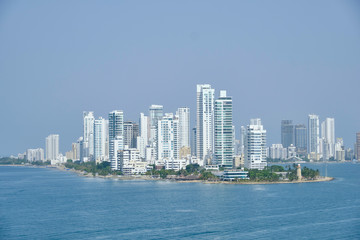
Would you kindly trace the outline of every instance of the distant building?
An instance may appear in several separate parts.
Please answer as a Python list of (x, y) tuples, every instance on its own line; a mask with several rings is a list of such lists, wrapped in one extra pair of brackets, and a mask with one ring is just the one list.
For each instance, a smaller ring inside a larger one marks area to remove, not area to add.
[(191, 136), (191, 152), (192, 156), (197, 156), (196, 147), (197, 146), (196, 141), (197, 137), (196, 136), (196, 127), (194, 127), (193, 129), (192, 127)]
[(288, 147), (292, 144), (294, 144), (294, 125), (292, 124), (292, 120), (282, 120), (281, 123), (281, 143), (285, 149), (286, 148)]
[(170, 159), (178, 159), (179, 157), (179, 144), (178, 140), (179, 140), (178, 134), (179, 120), (171, 113), (167, 113), (162, 119), (158, 120), (158, 129), (157, 133), (158, 133), (157, 137), (158, 141), (157, 156), (158, 156), (157, 160)]
[(57, 134), (51, 134), (53, 135), (49, 135), (46, 139), (46, 160), (55, 160), (58, 158), (59, 154), (59, 135)]
[(107, 130), (108, 128), (106, 120), (100, 117), (100, 118), (95, 120), (94, 123), (94, 160), (98, 161), (102, 161), (107, 160), (106, 155), (106, 148)]
[(27, 149), (26, 154), (26, 160), (31, 162), (36, 161), (44, 161), (44, 149), (40, 148), (36, 148), (38, 149)]
[(320, 146), (319, 127), (319, 119), (318, 115), (316, 115), (310, 114), (308, 117), (308, 152), (316, 155), (320, 153)]
[(328, 157), (326, 158), (334, 157), (335, 153), (335, 123), (334, 118), (326, 118), (325, 121), (322, 122), (321, 127), (321, 135), (323, 142), (323, 153), (324, 155), (324, 150)]
[(179, 135), (179, 149), (181, 149), (183, 147), (189, 147), (190, 149), (190, 109), (187, 107), (182, 107), (177, 109), (176, 115), (179, 121), (179, 132), (178, 137)]
[(128, 121), (124, 122), (124, 129), (123, 133), (124, 139), (124, 146), (126, 145), (130, 148), (137, 148), (137, 138), (139, 135), (139, 125), (136, 123), (131, 121)]
[(145, 159), (146, 153), (146, 147), (148, 146), (149, 140), (150, 127), (149, 122), (149, 117), (144, 115), (144, 113), (140, 113), (139, 126), (139, 135), (137, 138), (137, 149), (138, 149), (140, 153), (140, 157), (143, 159)]
[(294, 134), (295, 140), (295, 144), (297, 154), (301, 156), (306, 156), (307, 154), (307, 130), (306, 126), (302, 124), (297, 124), (299, 125), (295, 125)]
[(115, 159), (117, 154), (115, 150), (115, 139), (117, 142), (121, 136), (122, 145), (123, 147), (123, 142), (124, 118), (124, 114), (122, 110), (115, 110), (109, 113), (109, 121), (108, 125), (109, 131), (108, 129), (109, 139), (109, 158), (111, 162)]
[(272, 145), (269, 149), (269, 157), (272, 159), (276, 159), (285, 160), (287, 157), (287, 149), (282, 146), (284, 145), (280, 144), (272, 144)]
[(84, 111), (83, 114), (83, 140), (84, 156), (82, 156), (86, 159), (83, 161), (91, 160), (91, 159), (94, 155), (94, 120), (95, 122), (94, 114), (92, 111), (88, 112)]
[(215, 157), (213, 162), (218, 165), (222, 167), (229, 168), (233, 168), (234, 144), (234, 137), (232, 117), (232, 98), (226, 95), (226, 91), (220, 91), (220, 96), (215, 102), (215, 118), (214, 125), (215, 125), (214, 138), (215, 145), (214, 152)]
[[(196, 121), (197, 125), (196, 130), (196, 138), (197, 136), (196, 142), (197, 146), (196, 149), (197, 157), (202, 160), (211, 159), (213, 153), (214, 141), (214, 96), (215, 90), (208, 84), (197, 84), (197, 117)], [(210, 162), (206, 162), (205, 164), (210, 164)]]
[(267, 151), (266, 142), (266, 131), (261, 123), (261, 119), (250, 119), (250, 125), (247, 126), (245, 145), (245, 158), (244, 162), (246, 168), (251, 169), (258, 169), (262, 170), (267, 166), (266, 155)]

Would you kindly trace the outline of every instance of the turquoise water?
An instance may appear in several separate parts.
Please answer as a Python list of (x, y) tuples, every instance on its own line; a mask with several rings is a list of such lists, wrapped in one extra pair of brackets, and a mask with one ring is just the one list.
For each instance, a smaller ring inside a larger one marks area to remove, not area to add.
[[(165, 182), (161, 181), (125, 181), (79, 177), (72, 173), (50, 169), (0, 166), (0, 239), (241, 239), (360, 239), (360, 164), (328, 164), (328, 175), (335, 177), (336, 181), (316, 183), (261, 185), (233, 185)], [(324, 165), (307, 165), (324, 172)]]

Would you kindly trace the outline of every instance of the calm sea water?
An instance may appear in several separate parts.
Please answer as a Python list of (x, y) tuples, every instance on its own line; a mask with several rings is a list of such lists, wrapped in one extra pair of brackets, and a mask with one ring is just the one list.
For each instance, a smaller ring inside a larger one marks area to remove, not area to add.
[[(0, 239), (241, 239), (360, 239), (360, 164), (328, 164), (328, 175), (335, 177), (336, 181), (319, 183), (261, 185), (232, 185), (189, 183), (180, 183), (157, 181), (125, 181), (79, 177), (72, 173), (49, 169), (22, 167), (0, 167)], [(324, 165), (307, 165), (324, 172)]]

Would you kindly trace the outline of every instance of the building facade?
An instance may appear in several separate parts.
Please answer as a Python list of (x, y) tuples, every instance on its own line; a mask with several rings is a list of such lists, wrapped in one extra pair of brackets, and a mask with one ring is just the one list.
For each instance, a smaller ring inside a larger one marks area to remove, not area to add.
[(292, 144), (294, 144), (294, 126), (292, 122), (292, 120), (282, 120), (281, 123), (281, 143), (285, 149), (286, 148), (288, 147)]
[(244, 163), (246, 168), (251, 169), (258, 169), (262, 170), (267, 166), (266, 155), (267, 157), (266, 136), (266, 131), (261, 123), (261, 119), (257, 118), (257, 119), (250, 119), (250, 125), (247, 126), (245, 141), (245, 156)]
[[(211, 159), (213, 153), (214, 139), (214, 96), (215, 90), (208, 84), (197, 84), (197, 117), (196, 121), (197, 125), (196, 130), (196, 138), (197, 136), (196, 142), (197, 146), (196, 149), (197, 157), (202, 160)], [(209, 160), (204, 164), (210, 164)]]
[(313, 154), (320, 154), (320, 147), (319, 128), (319, 119), (318, 115), (310, 114), (308, 117), (308, 153)]
[(109, 139), (109, 160), (113, 162), (116, 158), (117, 155), (115, 149), (114, 149), (117, 142), (115, 144), (114, 140), (120, 141), (121, 139), (122, 143), (122, 147), (123, 145), (123, 139), (124, 119), (124, 114), (122, 110), (115, 110), (109, 113), (109, 122), (108, 126), (109, 130), (108, 129)]
[(46, 150), (45, 148), (46, 154), (46, 160), (55, 160), (58, 158), (59, 154), (59, 135), (57, 134), (50, 134), (46, 139)]
[(220, 91), (220, 97), (215, 101), (214, 122), (214, 159), (213, 163), (222, 167), (229, 168), (233, 168), (234, 146), (234, 131), (232, 115), (233, 114), (232, 109), (232, 98), (226, 95), (226, 91)]

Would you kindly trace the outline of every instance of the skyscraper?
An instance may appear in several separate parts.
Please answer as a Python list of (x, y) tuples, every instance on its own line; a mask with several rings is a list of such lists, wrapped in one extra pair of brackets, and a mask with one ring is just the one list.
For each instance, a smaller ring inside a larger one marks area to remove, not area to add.
[(326, 118), (325, 121), (322, 122), (321, 127), (321, 134), (323, 142), (323, 147), (324, 147), (329, 150), (328, 151), (329, 157), (334, 157), (335, 153), (335, 123), (334, 118)]
[(286, 148), (288, 147), (292, 144), (294, 144), (294, 125), (292, 124), (292, 120), (282, 120), (281, 123), (281, 143), (285, 149)]
[(137, 148), (137, 144), (136, 141), (139, 134), (139, 125), (136, 123), (131, 121), (127, 121), (125, 122), (124, 123), (124, 146), (127, 145), (129, 149), (130, 148)]
[(179, 124), (179, 120), (172, 114), (170, 113), (165, 115), (163, 118), (158, 121), (158, 129), (157, 133), (158, 135), (157, 140), (158, 142), (157, 147), (158, 145), (157, 152), (158, 160), (163, 160), (178, 159), (179, 157), (179, 141), (178, 143), (179, 137), (178, 132)]
[(116, 159), (117, 154), (114, 150), (114, 140), (116, 140), (120, 141), (120, 137), (122, 142), (123, 140), (124, 118), (124, 114), (122, 110), (115, 110), (109, 113), (109, 157), (112, 163), (114, 156)]
[(106, 149), (107, 127), (106, 120), (101, 117), (100, 116), (98, 120), (97, 118), (94, 122), (94, 160), (102, 160), (100, 161), (106, 160)]
[(179, 121), (179, 149), (181, 149), (183, 147), (190, 147), (190, 109), (187, 107), (182, 107), (177, 109), (176, 115)]
[(92, 158), (94, 154), (94, 123), (95, 117), (94, 119), (94, 114), (92, 111), (88, 112), (84, 111), (83, 114), (83, 142), (84, 154), (85, 162), (88, 158), (90, 160), (91, 156)]
[(192, 127), (191, 136), (191, 155), (193, 156), (197, 156), (196, 147), (197, 146), (196, 141), (197, 140), (196, 127), (194, 127), (193, 129)]
[(139, 126), (139, 135), (137, 138), (137, 147), (139, 151), (140, 155), (140, 157), (144, 159), (146, 155), (146, 147), (148, 146), (149, 134), (149, 117), (144, 115), (144, 113), (140, 113)]
[(50, 134), (46, 139), (46, 160), (55, 160), (58, 158), (59, 154), (59, 135), (57, 134)]
[(302, 156), (306, 156), (307, 150), (307, 130), (305, 125), (303, 124), (297, 124), (299, 125), (295, 125), (295, 129), (294, 134), (295, 132), (295, 145), (297, 153), (298, 154)]
[(319, 119), (318, 115), (310, 114), (308, 117), (308, 153), (313, 153), (317, 154), (320, 153), (320, 148), (319, 144), (320, 140), (319, 135)]
[(355, 153), (356, 151), (357, 160), (360, 161), (360, 132), (356, 133), (356, 146)]
[[(157, 135), (158, 125), (157, 127), (158, 122), (163, 116), (163, 106), (161, 105), (151, 105), (149, 108), (150, 128), (150, 139), (149, 137), (150, 146), (154, 149), (158, 149), (157, 143), (157, 139), (158, 133)], [(155, 154), (153, 158), (158, 159), (157, 153), (159, 152), (155, 150), (153, 153)]]
[[(196, 130), (197, 128), (197, 142), (196, 140), (197, 145), (196, 150), (198, 158), (202, 160), (209, 159), (212, 157), (213, 152), (214, 140), (213, 135), (214, 137), (214, 89), (208, 84), (198, 84), (197, 87), (197, 125)], [(206, 164), (210, 163), (205, 161), (205, 165)]]
[(263, 169), (267, 166), (266, 155), (267, 151), (266, 142), (266, 131), (261, 123), (261, 119), (257, 118), (257, 119), (250, 119), (250, 125), (247, 126), (246, 134), (245, 147), (245, 156), (244, 163), (246, 168), (251, 169)]
[(232, 117), (232, 98), (226, 95), (226, 91), (220, 91), (220, 96), (215, 102), (215, 108), (214, 115), (215, 113), (214, 122), (214, 144), (215, 142), (214, 155), (215, 156), (214, 163), (217, 165), (227, 168), (232, 168), (233, 164), (234, 148), (234, 137)]

